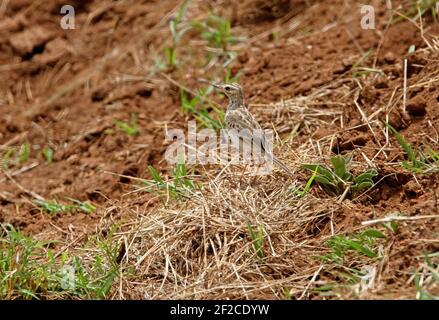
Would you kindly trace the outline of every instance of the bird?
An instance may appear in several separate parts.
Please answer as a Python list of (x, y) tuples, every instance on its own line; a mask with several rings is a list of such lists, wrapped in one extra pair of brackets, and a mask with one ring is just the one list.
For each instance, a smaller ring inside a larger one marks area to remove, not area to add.
[[(224, 83), (220, 84), (216, 83), (212, 83), (213, 87), (228, 97), (229, 101), (225, 116), (226, 129), (235, 129), (234, 132), (240, 132), (246, 129), (250, 132), (262, 132), (262, 128), (258, 122), (250, 112), (247, 107), (244, 101), (244, 96), (242, 87), (237, 83)], [(269, 160), (273, 161), (273, 163), (292, 177), (294, 177), (294, 175), (290, 169), (281, 161), (275, 157), (273, 153), (268, 148), (265, 136), (263, 134), (259, 136), (257, 135), (252, 137), (254, 144), (261, 148), (263, 152), (265, 152)]]

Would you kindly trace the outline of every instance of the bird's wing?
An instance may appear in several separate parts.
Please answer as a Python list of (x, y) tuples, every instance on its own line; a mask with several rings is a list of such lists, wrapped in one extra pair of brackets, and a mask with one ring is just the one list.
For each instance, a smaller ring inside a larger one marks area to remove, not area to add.
[(229, 112), (227, 119), (227, 124), (230, 129), (234, 129), (238, 131), (244, 138), (251, 138), (253, 143), (256, 147), (260, 147), (264, 151), (268, 150), (264, 133), (260, 125), (250, 112), (245, 108), (240, 108)]
[(227, 124), (230, 129), (242, 130), (245, 129), (252, 130), (250, 131), (257, 129), (261, 129), (261, 127), (254, 117), (251, 114), (247, 109), (243, 108), (242, 108), (237, 109), (232, 111), (229, 111), (227, 117)]

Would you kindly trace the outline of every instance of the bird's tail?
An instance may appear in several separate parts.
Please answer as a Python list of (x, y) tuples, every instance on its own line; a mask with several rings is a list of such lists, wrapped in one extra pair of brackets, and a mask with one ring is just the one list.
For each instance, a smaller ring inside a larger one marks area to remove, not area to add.
[(272, 158), (273, 161), (275, 165), (276, 165), (283, 170), (292, 177), (294, 177), (294, 175), (290, 169), (281, 161), (278, 159), (273, 155)]

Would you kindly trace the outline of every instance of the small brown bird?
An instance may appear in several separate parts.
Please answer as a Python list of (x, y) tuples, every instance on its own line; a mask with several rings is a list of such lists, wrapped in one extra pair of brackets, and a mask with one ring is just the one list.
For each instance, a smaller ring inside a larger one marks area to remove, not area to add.
[[(229, 129), (234, 129), (239, 132), (240, 131), (246, 129), (250, 132), (254, 132), (253, 129), (262, 132), (261, 126), (249, 111), (245, 104), (244, 100), (243, 91), (240, 85), (236, 83), (228, 83), (226, 84), (211, 84), (217, 89), (228, 97), (229, 102), (225, 116), (226, 127)], [(264, 135), (259, 137), (260, 141), (256, 141), (256, 144), (261, 147), (268, 157), (269, 159), (273, 161), (275, 165), (282, 169), (291, 176), (294, 176), (290, 169), (282, 162), (273, 155), (274, 154), (267, 149), (266, 140)], [(257, 137), (253, 137), (253, 143), (258, 139), (258, 135)]]

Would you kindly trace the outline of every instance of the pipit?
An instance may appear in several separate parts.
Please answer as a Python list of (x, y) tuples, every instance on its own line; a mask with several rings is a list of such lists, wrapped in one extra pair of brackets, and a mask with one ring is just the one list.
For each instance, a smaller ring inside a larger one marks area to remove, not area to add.
[[(245, 104), (244, 100), (243, 91), (240, 85), (236, 83), (230, 83), (226, 84), (211, 84), (217, 89), (228, 97), (229, 102), (225, 116), (225, 120), (227, 129), (236, 129), (232, 130), (234, 133), (246, 130), (251, 133), (258, 132), (263, 132), (261, 126), (249, 111)], [(290, 169), (285, 164), (275, 157), (273, 153), (267, 147), (266, 139), (264, 134), (260, 135), (257, 134), (253, 136), (253, 144), (254, 144), (261, 148), (267, 158), (284, 171), (291, 176), (294, 176)]]

